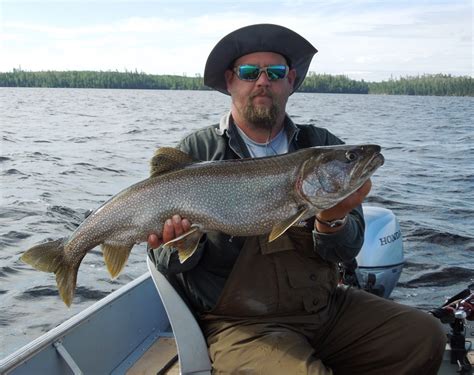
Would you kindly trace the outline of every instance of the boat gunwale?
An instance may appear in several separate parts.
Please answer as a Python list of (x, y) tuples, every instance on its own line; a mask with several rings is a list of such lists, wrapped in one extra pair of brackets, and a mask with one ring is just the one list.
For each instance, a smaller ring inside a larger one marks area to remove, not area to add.
[(150, 274), (147, 272), (116, 290), (68, 319), (20, 348), (0, 361), (0, 373), (10, 371), (19, 366), (26, 361), (34, 356), (39, 352), (68, 334), (72, 330), (84, 323), (93, 315), (110, 305), (110, 303), (119, 298), (150, 279)]

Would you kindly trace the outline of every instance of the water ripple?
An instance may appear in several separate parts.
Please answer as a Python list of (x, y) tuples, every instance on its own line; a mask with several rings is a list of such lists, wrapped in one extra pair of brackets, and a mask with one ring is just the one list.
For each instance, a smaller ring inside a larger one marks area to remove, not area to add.
[[(73, 307), (67, 310), (57, 295), (54, 275), (38, 272), (18, 261), (19, 253), (28, 246), (70, 234), (83, 220), (85, 211), (99, 206), (105, 199), (149, 175), (148, 162), (157, 146), (173, 146), (185, 135), (199, 128), (217, 123), (229, 107), (228, 97), (213, 91), (190, 92), (147, 90), (28, 89), (2, 88), (0, 92), (2, 107), (0, 114), (2, 156), (0, 156), (2, 201), (0, 208), (0, 222), (3, 232), (0, 242), (0, 337), (8, 337), (5, 346), (0, 345), (0, 358), (9, 353), (15, 344), (26, 343), (39, 333), (53, 326), (146, 271), (145, 249), (133, 251), (123, 275), (111, 283), (103, 266), (100, 250), (95, 250), (85, 258)], [(314, 124), (328, 129), (348, 144), (376, 143), (381, 145), (386, 162), (373, 177), (373, 189), (367, 200), (368, 204), (385, 207), (394, 211), (400, 221), (407, 260), (399, 286), (394, 291), (396, 300), (421, 308), (432, 306), (434, 300), (455, 293), (474, 277), (474, 244), (472, 226), (474, 214), (474, 157), (472, 144), (474, 109), (473, 98), (357, 95), (332, 95), (296, 93), (289, 100), (287, 111), (298, 124)]]
[(432, 287), (441, 286), (447, 286), (451, 285), (468, 280), (474, 280), (474, 270), (461, 267), (446, 267), (439, 270), (425, 273), (405, 282), (399, 282), (398, 286), (406, 288)]

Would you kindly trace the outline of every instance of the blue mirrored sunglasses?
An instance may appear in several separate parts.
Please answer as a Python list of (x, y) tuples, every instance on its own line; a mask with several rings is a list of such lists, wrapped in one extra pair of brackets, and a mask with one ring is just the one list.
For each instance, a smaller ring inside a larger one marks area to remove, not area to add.
[(257, 81), (264, 70), (266, 74), (269, 81), (272, 81), (282, 79), (286, 77), (290, 68), (286, 65), (270, 65), (263, 67), (256, 65), (252, 65), (247, 64), (243, 65), (236, 66), (233, 70), (239, 79), (246, 81)]

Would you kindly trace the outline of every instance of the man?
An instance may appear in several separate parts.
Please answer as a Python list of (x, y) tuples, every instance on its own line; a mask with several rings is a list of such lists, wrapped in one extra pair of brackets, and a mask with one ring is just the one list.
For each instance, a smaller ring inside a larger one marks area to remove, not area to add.
[[(446, 340), (438, 321), (427, 314), (369, 294), (363, 291), (338, 286), (337, 263), (353, 260), (363, 244), (364, 223), (361, 203), (372, 187), (369, 181), (356, 192), (332, 208), (319, 213), (315, 219), (291, 228), (274, 242), (268, 243), (267, 236), (232, 238), (222, 233), (208, 233), (193, 256), (183, 264), (179, 263), (176, 254), (159, 246), (187, 231), (192, 223), (177, 215), (166, 221), (160, 238), (155, 234), (149, 235), (150, 253), (160, 271), (177, 280), (198, 317), (207, 340), (214, 373), (279, 374), (437, 374)], [(341, 140), (324, 129), (306, 125), (295, 125), (285, 113), (287, 100), (303, 81), (316, 50), (309, 42), (293, 31), (277, 25), (261, 24), (241, 28), (224, 37), (213, 49), (206, 64), (204, 79), (206, 85), (232, 97), (231, 111), (221, 119), (221, 123), (198, 131), (183, 139), (178, 147), (199, 160), (215, 160), (265, 156), (291, 152), (303, 147), (340, 144)]]

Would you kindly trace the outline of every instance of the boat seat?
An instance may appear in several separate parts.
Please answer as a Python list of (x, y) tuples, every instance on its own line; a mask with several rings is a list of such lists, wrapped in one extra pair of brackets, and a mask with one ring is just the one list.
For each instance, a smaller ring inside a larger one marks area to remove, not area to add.
[(173, 331), (177, 346), (180, 369), (181, 374), (211, 375), (211, 364), (205, 339), (195, 317), (178, 293), (164, 275), (157, 270), (151, 259), (147, 256), (147, 265), (153, 281), (160, 296), (170, 322)]

